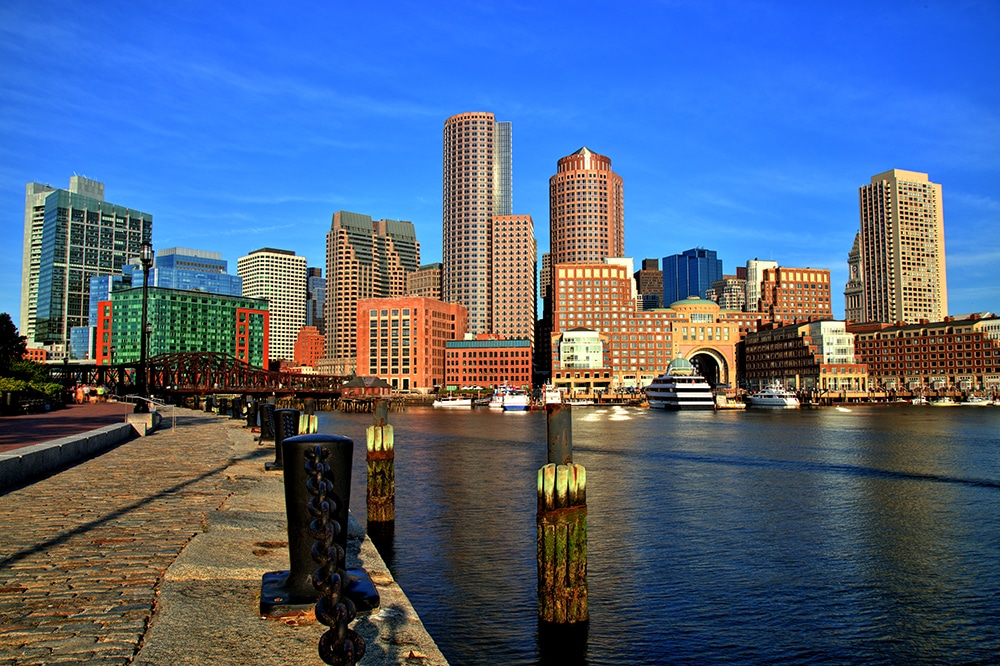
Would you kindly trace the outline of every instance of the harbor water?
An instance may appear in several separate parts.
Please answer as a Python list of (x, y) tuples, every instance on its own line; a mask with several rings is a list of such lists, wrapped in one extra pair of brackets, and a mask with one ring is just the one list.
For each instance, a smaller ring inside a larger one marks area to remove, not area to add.
[[(575, 407), (573, 413), (573, 461), (587, 467), (589, 626), (585, 637), (551, 640), (538, 627), (536, 604), (536, 474), (546, 457), (545, 412), (505, 413), (483, 409), (447, 410), (419, 407), (390, 415), (396, 442), (396, 534), (382, 554), (444, 654), (453, 665), (541, 664), (798, 663), (860, 664), (993, 663), (1000, 653), (1000, 408), (887, 405), (831, 409), (665, 412), (636, 408)], [(322, 413), (319, 431), (350, 436), (356, 443), (351, 511), (365, 521), (365, 428), (372, 423), (370, 414)]]

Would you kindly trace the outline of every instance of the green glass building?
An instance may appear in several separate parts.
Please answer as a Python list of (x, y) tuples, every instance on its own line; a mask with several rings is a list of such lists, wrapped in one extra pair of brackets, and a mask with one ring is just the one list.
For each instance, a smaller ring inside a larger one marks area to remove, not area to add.
[[(147, 350), (148, 358), (167, 353), (203, 352), (220, 352), (236, 357), (256, 367), (267, 367), (269, 315), (267, 300), (201, 292), (149, 287), (147, 319), (150, 331)], [(142, 287), (137, 287), (111, 293), (111, 324), (109, 353), (113, 364), (140, 362), (140, 335), (142, 315)], [(104, 338), (102, 325), (98, 322), (98, 348)], [(99, 348), (98, 357), (104, 356)]]

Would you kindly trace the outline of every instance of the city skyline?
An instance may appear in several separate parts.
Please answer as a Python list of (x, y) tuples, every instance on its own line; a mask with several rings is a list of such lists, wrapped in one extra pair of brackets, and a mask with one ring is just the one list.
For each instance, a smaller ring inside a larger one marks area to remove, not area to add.
[[(413, 220), (425, 264), (441, 260), (441, 126), (453, 114), (480, 111), (512, 124), (513, 213), (534, 217), (539, 261), (548, 250), (548, 181), (559, 159), (583, 146), (610, 158), (625, 182), (625, 253), (636, 264), (702, 246), (716, 250), (727, 275), (754, 257), (788, 266), (830, 269), (834, 317), (843, 317), (848, 256), (859, 225), (858, 192), (874, 175), (894, 168), (922, 172), (942, 186), (950, 314), (1000, 309), (992, 268), (1000, 255), (1000, 74), (987, 63), (1000, 60), (1000, 6), (991, 3), (896, 5), (841, 4), (833, 11), (777, 4), (635, 3), (609, 14), (596, 3), (534, 7), (418, 7), (394, 3), (373, 8), (313, 7), (310, 19), (261, 4), (237, 15), (216, 7), (92, 8), (60, 2), (41, 13), (19, 0), (0, 8), (6, 39), (0, 41), (0, 199), (9, 240), (0, 252), (1, 308), (17, 322), (25, 184), (35, 181), (63, 189), (72, 174), (85, 175), (106, 184), (106, 200), (152, 214), (154, 247), (197, 247), (219, 252), (231, 263), (259, 246), (291, 249), (321, 267), (324, 237), (334, 210), (362, 210), (380, 218)], [(109, 48), (102, 36), (109, 28), (143, 47)], [(351, 25), (330, 40), (326, 25)], [(600, 36), (584, 49), (580, 34)]]

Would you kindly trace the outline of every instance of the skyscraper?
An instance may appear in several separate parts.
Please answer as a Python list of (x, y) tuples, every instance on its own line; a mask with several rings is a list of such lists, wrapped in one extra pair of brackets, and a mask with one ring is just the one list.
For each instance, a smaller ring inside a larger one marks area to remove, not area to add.
[(307, 272), (307, 301), (306, 326), (315, 327), (321, 336), (325, 336), (325, 311), (326, 289), (326, 279), (322, 277), (322, 269), (317, 267), (308, 267)]
[(764, 271), (768, 269), (777, 269), (778, 263), (772, 260), (760, 260), (755, 258), (747, 261), (746, 266), (745, 303), (744, 310), (750, 312), (755, 312), (759, 311), (761, 295), (761, 286), (763, 279)]
[(442, 300), (462, 304), (468, 309), (469, 331), (473, 333), (492, 333), (493, 313), (492, 275), (493, 223), (494, 216), (512, 215), (512, 169), (511, 126), (510, 122), (497, 122), (492, 113), (472, 112), (452, 116), (445, 121), (443, 134), (442, 257)]
[(859, 187), (860, 225), (858, 248), (860, 252), (860, 274), (849, 278), (852, 288), (862, 287), (860, 322), (917, 323), (923, 319), (933, 322), (943, 320), (948, 313), (942, 194), (941, 184), (931, 183), (927, 174), (895, 169), (871, 177), (871, 184)]
[(71, 328), (86, 325), (89, 313), (89, 279), (94, 276), (118, 274), (130, 257), (137, 256), (142, 242), (152, 237), (152, 215), (104, 201), (104, 183), (73, 175), (68, 191), (37, 183), (27, 183), (23, 246), (20, 332), (31, 342), (61, 348), (69, 342)]
[(624, 230), (623, 179), (612, 170), (610, 158), (593, 152), (585, 147), (557, 161), (557, 174), (550, 178), (550, 265), (573, 262), (600, 262), (607, 258), (625, 256)]
[(491, 270), (493, 281), (492, 332), (510, 338), (523, 338), (533, 342), (536, 319), (536, 244), (533, 229), (533, 221), (530, 215), (505, 215), (494, 217), (492, 260)]
[(420, 250), (413, 224), (408, 221), (384, 220), (373, 221), (370, 216), (346, 211), (334, 212), (326, 246), (327, 295), (326, 300), (326, 342), (327, 356), (323, 371), (346, 375), (356, 371), (357, 351), (357, 307), (359, 299), (374, 298), (396, 298), (406, 295), (408, 273), (416, 271), (420, 263)]
[(294, 345), (300, 328), (305, 324), (306, 278), (307, 259), (303, 256), (298, 256), (292, 251), (269, 248), (262, 248), (237, 259), (237, 271), (243, 282), (243, 297), (267, 300), (269, 315), (269, 357), (266, 362), (280, 359), (291, 360), (294, 356)]
[(699, 248), (693, 248), (680, 254), (664, 257), (662, 261), (664, 306), (668, 307), (671, 303), (693, 296), (706, 299), (708, 290), (716, 280), (720, 280), (723, 276), (722, 261), (718, 259), (716, 251)]

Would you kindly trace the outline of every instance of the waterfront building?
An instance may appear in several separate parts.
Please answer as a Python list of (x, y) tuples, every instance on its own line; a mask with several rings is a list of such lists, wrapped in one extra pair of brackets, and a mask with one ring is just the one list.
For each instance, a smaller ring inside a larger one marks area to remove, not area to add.
[(939, 390), (968, 392), (983, 391), (994, 393), (1000, 391), (1000, 318), (989, 312), (958, 317), (946, 317), (944, 321), (894, 325), (878, 323), (850, 325), (847, 329), (855, 334), (855, 354), (860, 362), (867, 364), (873, 389), (910, 391)]
[[(230, 355), (255, 367), (266, 367), (268, 362), (269, 324), (268, 302), (263, 299), (153, 287), (148, 290), (147, 318), (148, 324), (147, 356), (151, 358), (161, 354), (218, 352)], [(99, 303), (96, 331), (96, 363), (102, 365), (140, 362), (140, 334), (142, 318), (142, 287), (134, 287), (111, 292), (109, 300)]]
[[(861, 311), (851, 310), (859, 322), (916, 323), (922, 320), (942, 321), (948, 313), (944, 226), (941, 185), (930, 182), (928, 174), (894, 169), (871, 177), (871, 184), (859, 188), (860, 228), (857, 239), (859, 275), (849, 277), (850, 292), (861, 289)], [(845, 301), (849, 294), (845, 287)]]
[(330, 374), (350, 375), (357, 362), (359, 332), (357, 326), (358, 302), (363, 299), (378, 298), (400, 298), (406, 295), (408, 275), (417, 270), (420, 264), (420, 248), (412, 222), (391, 220), (373, 220), (370, 216), (346, 211), (336, 211), (333, 216), (326, 243), (327, 287), (326, 312), (326, 359), (323, 365)]
[(261, 248), (237, 259), (237, 271), (243, 282), (243, 297), (263, 299), (267, 301), (270, 314), (270, 338), (268, 362), (292, 359), (294, 352), (294, 344), (299, 330), (305, 323), (306, 277), (307, 257), (296, 255), (294, 251), (271, 248)]
[(719, 304), (721, 309), (745, 311), (746, 279), (733, 275), (729, 275), (713, 282), (711, 287), (706, 294), (706, 298)]
[(442, 205), (442, 300), (451, 303), (460, 303), (468, 309), (470, 330), (479, 333), (491, 332), (493, 324), (492, 261), (494, 217), (512, 215), (512, 170), (511, 123), (497, 121), (491, 112), (469, 112), (455, 115), (445, 120), (443, 134)]
[(583, 148), (557, 161), (557, 173), (549, 179), (550, 201), (550, 260), (552, 265), (573, 262), (598, 262), (610, 257), (625, 257), (623, 179), (612, 170), (612, 159)]
[[(555, 279), (552, 289), (553, 311), (551, 341), (552, 384), (569, 391), (611, 391), (641, 388), (664, 372), (672, 359), (682, 356), (692, 362), (711, 383), (734, 385), (736, 376), (736, 346), (743, 331), (755, 329), (759, 321), (746, 313), (721, 310), (715, 302), (695, 297), (674, 302), (667, 308), (641, 312), (636, 310), (633, 292), (635, 285), (629, 266), (607, 262), (579, 264), (557, 264), (553, 269)], [(563, 339), (572, 342), (580, 329), (596, 332), (605, 344), (603, 367), (584, 369), (564, 367), (568, 364), (580, 360), (561, 357)]]
[(317, 267), (308, 267), (306, 281), (306, 325), (315, 327), (320, 335), (325, 335), (325, 316), (326, 280), (322, 276), (322, 269)]
[(151, 240), (152, 218), (150, 214), (104, 201), (104, 184), (81, 176), (72, 176), (68, 191), (37, 183), (27, 183), (23, 240), (20, 330), (29, 343), (47, 347), (54, 359), (65, 356), (71, 328), (86, 326), (89, 313), (89, 279), (94, 276), (116, 274), (129, 259), (138, 255), (142, 242)]
[(686, 299), (690, 296), (707, 297), (707, 292), (713, 283), (723, 277), (722, 261), (718, 259), (716, 251), (702, 248), (693, 248), (677, 254), (664, 257), (662, 262), (664, 304)]
[(419, 297), (442, 300), (442, 291), (441, 282), (443, 265), (439, 262), (420, 266), (416, 271), (407, 274), (407, 282), (406, 295), (412, 297)]
[(447, 342), (462, 338), (466, 334), (468, 323), (466, 308), (461, 305), (423, 297), (359, 299), (356, 311), (357, 347), (356, 374), (377, 376), (386, 381), (395, 389), (428, 392), (444, 384), (446, 380), (445, 351)]
[[(243, 296), (243, 279), (238, 275), (227, 274), (228, 264), (217, 252), (174, 247), (156, 251), (149, 277), (149, 285), (169, 289), (201, 291), (232, 296)], [(121, 268), (126, 279), (124, 284), (142, 285), (143, 271), (138, 258), (133, 258), (130, 262)]]
[[(154, 267), (162, 269), (173, 269), (205, 274), (226, 274), (228, 269), (228, 262), (222, 258), (221, 253), (210, 251), (176, 247), (157, 250), (154, 260)], [(158, 285), (168, 288), (175, 288), (168, 285)]]
[(532, 349), (530, 341), (526, 339), (507, 339), (502, 336), (487, 334), (481, 334), (472, 339), (448, 341), (445, 346), (445, 384), (448, 389), (459, 389), (470, 386), (477, 386), (483, 388), (493, 388), (503, 385), (522, 387), (530, 387), (532, 383)]
[(777, 261), (771, 260), (761, 260), (754, 258), (746, 262), (745, 271), (745, 310), (749, 312), (758, 312), (760, 307), (761, 289), (764, 276), (764, 271), (768, 269), (776, 269), (778, 265)]
[(299, 331), (294, 348), (294, 353), (293, 360), (296, 365), (314, 368), (317, 366), (319, 360), (324, 357), (325, 351), (325, 341), (324, 337), (315, 326), (303, 326)]
[(492, 288), (492, 333), (509, 338), (527, 338), (533, 345), (537, 310), (537, 297), (536, 246), (531, 215), (494, 216), (492, 241), (493, 243), (491, 273), (493, 277)]
[(663, 274), (659, 267), (659, 260), (655, 258), (647, 258), (642, 260), (641, 269), (634, 274), (639, 300), (637, 304), (640, 310), (649, 310), (663, 307)]
[(795, 324), (769, 323), (746, 335), (742, 344), (743, 369), (741, 373), (743, 388), (756, 390), (777, 382), (789, 389), (816, 392), (866, 390), (868, 383), (868, 368), (862, 361), (856, 360), (854, 352), (854, 334), (846, 330), (846, 322), (829, 320)]
[(831, 301), (830, 280), (830, 271), (825, 269), (779, 267), (764, 269), (760, 286), (761, 294), (758, 309), (764, 318), (777, 324), (802, 321), (833, 318)]

